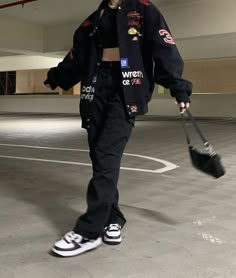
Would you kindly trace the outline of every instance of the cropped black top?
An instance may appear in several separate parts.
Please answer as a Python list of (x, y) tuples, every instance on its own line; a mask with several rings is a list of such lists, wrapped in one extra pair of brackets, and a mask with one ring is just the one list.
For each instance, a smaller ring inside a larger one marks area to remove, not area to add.
[(113, 9), (108, 6), (104, 11), (102, 16), (100, 20), (99, 28), (101, 36), (102, 43), (102, 47), (105, 48), (113, 48), (118, 47), (118, 43), (117, 24), (117, 9)]

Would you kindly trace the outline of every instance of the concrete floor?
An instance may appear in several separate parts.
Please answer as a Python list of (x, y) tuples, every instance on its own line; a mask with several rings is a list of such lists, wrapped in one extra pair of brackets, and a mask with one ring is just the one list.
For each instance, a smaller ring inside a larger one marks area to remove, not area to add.
[[(236, 278), (236, 175), (235, 171), (236, 157), (236, 125), (234, 121), (222, 122), (202, 122), (202, 128), (206, 135), (224, 159), (224, 163), (227, 169), (227, 175), (219, 180), (206, 176), (194, 169), (190, 164), (184, 137), (180, 121), (138, 121), (126, 150), (127, 153), (147, 156), (164, 160), (180, 167), (163, 173), (122, 170), (119, 183), (121, 207), (129, 221), (124, 229), (124, 240), (120, 246), (112, 247), (104, 245), (95, 251), (77, 257), (66, 259), (55, 258), (48, 253), (55, 240), (72, 227), (78, 215), (85, 210), (85, 195), (87, 184), (91, 175), (91, 168), (86, 165), (90, 163), (87, 151), (86, 132), (80, 128), (80, 119), (76, 117), (20, 116), (12, 116), (2, 115), (0, 119), (0, 250), (0, 278), (73, 278), (186, 278)], [(160, 162), (131, 156), (124, 155), (122, 167), (156, 170), (164, 167)], [(39, 146), (33, 148), (28, 146)], [(80, 165), (75, 163), (85, 163)]]

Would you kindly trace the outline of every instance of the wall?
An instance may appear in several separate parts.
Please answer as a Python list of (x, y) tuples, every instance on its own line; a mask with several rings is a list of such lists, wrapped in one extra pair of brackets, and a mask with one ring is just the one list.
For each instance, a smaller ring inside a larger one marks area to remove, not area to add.
[(16, 74), (16, 94), (19, 93), (48, 93), (52, 91), (46, 87), (43, 83), (45, 80), (47, 76), (47, 70), (32, 70), (30, 71), (17, 71)]
[[(25, 95), (23, 96), (0, 96), (0, 112), (5, 113), (48, 113), (79, 114), (79, 96), (55, 96), (51, 95), (39, 96), (30, 96)], [(236, 94), (227, 94), (223, 95), (219, 94), (197, 94), (192, 96), (192, 102), (191, 109), (194, 115), (198, 117), (236, 117), (236, 111), (235, 107), (236, 99)], [(175, 100), (168, 95), (161, 95), (156, 98), (154, 98), (149, 105), (149, 111), (148, 115), (157, 116), (179, 116), (178, 108), (175, 104)]]
[(28, 95), (18, 95), (14, 96), (8, 96), (0, 97), (0, 112), (5, 113), (5, 112), (10, 113), (49, 113), (66, 113), (70, 114), (79, 113), (79, 97), (70, 95), (71, 96), (55, 95), (34, 95), (36, 96)]
[(68, 95), (79, 94), (80, 92), (80, 84), (77, 85), (73, 88), (67, 91), (61, 90), (63, 89), (58, 88), (54, 91), (50, 90), (42, 83), (46, 80), (47, 76), (48, 69), (43, 69), (45, 70), (31, 70), (17, 71), (16, 74), (16, 94), (27, 94), (27, 93), (31, 94), (35, 93), (39, 94), (48, 93), (58, 93), (62, 95)]
[(43, 46), (44, 30), (43, 26), (26, 22), (8, 17), (1, 14), (0, 19), (0, 32), (1, 42), (0, 49), (4, 50), (5, 49), (9, 51), (13, 51), (14, 53), (35, 52), (39, 52), (43, 51)]
[[(206, 94), (194, 94), (191, 99), (192, 103), (191, 104), (191, 110), (196, 117), (227, 117), (236, 118), (236, 111), (235, 107), (236, 99), (236, 94), (210, 94), (204, 93)], [(157, 98), (154, 98), (149, 105), (149, 111), (148, 115), (155, 116), (155, 115), (160, 116), (178, 116), (179, 112), (178, 108), (175, 104), (175, 99), (168, 96), (170, 95), (161, 95)]]
[(16, 56), (4, 57), (0, 57), (0, 71), (12, 71), (27, 70), (44, 69), (49, 68), (57, 66), (60, 61), (61, 63), (62, 58), (53, 58), (41, 56), (32, 56), (22, 55), (18, 55)]
[(221, 94), (228, 93), (236, 93), (236, 58), (232, 58), (230, 59), (201, 60), (190, 61), (185, 62), (184, 78), (192, 81), (193, 85), (193, 93), (223, 93)]

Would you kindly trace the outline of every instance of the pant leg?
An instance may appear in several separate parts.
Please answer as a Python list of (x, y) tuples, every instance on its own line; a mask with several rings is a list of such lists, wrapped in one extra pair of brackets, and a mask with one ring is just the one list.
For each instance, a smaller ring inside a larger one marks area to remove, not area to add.
[[(103, 109), (102, 108), (101, 103), (98, 107), (94, 105), (93, 117), (90, 121), (90, 127), (88, 131), (88, 142), (90, 151), (89, 152), (90, 158), (92, 162), (93, 169), (94, 169), (96, 153), (95, 155), (95, 148), (100, 131), (102, 129), (104, 121)], [(112, 223), (119, 223), (122, 228), (126, 222), (126, 220), (118, 205), (119, 199), (119, 194), (118, 189), (117, 187), (115, 197), (111, 208), (109, 217), (104, 227), (105, 227)], [(89, 181), (92, 182), (92, 179)]]
[[(94, 170), (95, 160), (95, 148), (98, 136), (99, 136), (99, 130), (102, 128), (104, 119), (101, 116), (101, 111), (97, 111), (97, 107), (94, 112), (96, 112), (93, 114), (97, 116), (90, 122), (90, 128), (88, 134), (88, 139), (90, 152), (90, 157), (92, 162), (93, 168)], [(122, 227), (126, 224), (126, 220), (118, 205), (119, 201), (119, 195), (118, 188), (116, 188), (116, 192), (115, 197), (112, 204), (109, 217), (104, 227), (107, 226), (112, 223), (118, 223)], [(92, 181), (93, 180), (89, 181), (92, 182)]]
[(119, 192), (117, 188), (114, 200), (111, 208), (109, 217), (105, 225), (106, 226), (108, 226), (110, 224), (118, 224), (123, 228), (124, 224), (125, 226), (126, 221), (125, 217), (120, 209), (119, 204)]
[[(93, 176), (89, 184), (87, 194), (87, 201), (88, 207), (86, 213), (81, 216), (77, 222), (74, 231), (88, 238), (96, 238), (103, 234), (104, 227), (106, 224), (111, 214), (112, 206), (116, 202), (115, 200), (117, 192), (117, 185), (121, 160), (124, 149), (131, 133), (133, 127), (132, 123), (128, 120), (121, 100), (118, 94), (116, 94), (110, 98), (106, 105), (105, 118), (97, 137), (93, 155)], [(118, 209), (116, 209), (118, 216), (119, 214)]]

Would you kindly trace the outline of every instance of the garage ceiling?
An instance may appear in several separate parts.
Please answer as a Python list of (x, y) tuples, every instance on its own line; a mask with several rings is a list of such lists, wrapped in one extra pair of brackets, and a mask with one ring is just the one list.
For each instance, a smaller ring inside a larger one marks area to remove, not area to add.
[[(76, 20), (80, 20), (86, 17), (90, 13), (95, 10), (101, 1), (99, 0), (91, 0), (87, 1), (81, 0), (38, 0), (38, 1), (26, 4), (23, 9), (21, 5), (1, 10), (0, 11), (0, 16), (6, 16), (23, 20), (28, 22), (40, 24), (45, 25), (53, 25), (57, 24), (73, 22)], [(174, 5), (181, 5), (184, 3), (188, 4), (194, 2), (198, 2), (201, 0), (153, 0), (152, 2), (161, 8)], [(1, 0), (0, 5), (1, 5), (16, 1), (17, 0)]]
[[(37, 56), (55, 58), (62, 58), (71, 46), (73, 32), (86, 17), (97, 8), (101, 0), (38, 0), (23, 6), (16, 6), (5, 9), (0, 9), (0, 67), (4, 68), (10, 64), (5, 56), (14, 56), (17, 54), (24, 54), (24, 57), (17, 56), (15, 63), (19, 67), (24, 64), (23, 58), (29, 56)], [(205, 59), (231, 57), (236, 57), (236, 19), (235, 15), (236, 7), (236, 0), (151, 0), (155, 5), (160, 8), (166, 19), (174, 37), (183, 58), (187, 60)], [(19, 0), (0, 0), (0, 5), (6, 4)]]

